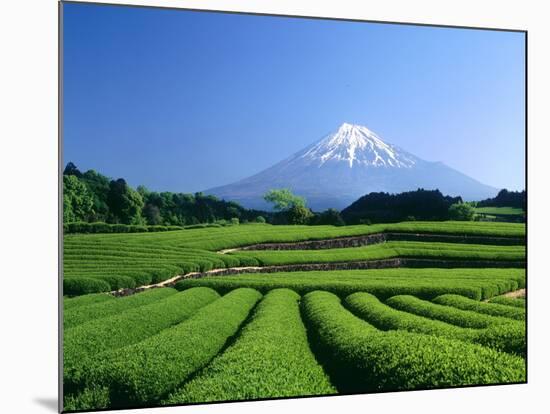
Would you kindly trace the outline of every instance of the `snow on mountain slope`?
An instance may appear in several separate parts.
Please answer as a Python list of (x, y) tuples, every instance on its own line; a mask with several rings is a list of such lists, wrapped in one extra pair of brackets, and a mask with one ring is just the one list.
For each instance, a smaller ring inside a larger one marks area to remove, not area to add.
[(410, 168), (415, 165), (416, 161), (414, 156), (394, 146), (384, 142), (373, 132), (363, 126), (343, 123), (335, 133), (329, 135), (309, 149), (300, 157), (312, 162), (317, 162), (319, 167), (329, 161), (344, 161), (348, 163), (350, 168), (353, 168), (354, 164), (359, 165), (372, 166), (376, 167), (381, 166), (401, 168)]

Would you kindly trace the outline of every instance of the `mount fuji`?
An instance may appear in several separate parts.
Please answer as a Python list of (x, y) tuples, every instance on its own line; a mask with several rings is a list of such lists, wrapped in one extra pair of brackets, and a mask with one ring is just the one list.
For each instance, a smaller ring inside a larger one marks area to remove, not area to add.
[(231, 184), (210, 189), (204, 192), (226, 200), (235, 201), (248, 208), (269, 209), (269, 205), (261, 198), (268, 190), (276, 188), (289, 188), (296, 194), (306, 198), (308, 206), (316, 211), (332, 208), (340, 209), (344, 208), (360, 197), (371, 192), (382, 192), (397, 193), (423, 188), (427, 190), (439, 189), (444, 195), (460, 196), (465, 200), (479, 200), (495, 196), (498, 190), (482, 183), (440, 162), (425, 161), (398, 147), (385, 142), (376, 134), (364, 126), (344, 123), (337, 130), (286, 159), (254, 175)]

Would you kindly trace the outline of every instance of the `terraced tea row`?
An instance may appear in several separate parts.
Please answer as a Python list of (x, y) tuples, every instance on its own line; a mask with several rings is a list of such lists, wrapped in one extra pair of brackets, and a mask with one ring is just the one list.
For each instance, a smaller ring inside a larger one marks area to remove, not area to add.
[(445, 243), (413, 242), (388, 242), (382, 244), (352, 248), (321, 250), (293, 250), (285, 251), (281, 250), (241, 251), (237, 252), (239, 257), (248, 257), (254, 259), (264, 266), (274, 265), (295, 264), (339, 262), (348, 262), (387, 259), (396, 257), (455, 260), (482, 260), (523, 262), (525, 258), (525, 246), (500, 246)]
[(394, 296), (381, 303), (382, 298), (366, 293), (348, 295), (343, 302), (334, 293), (318, 291), (307, 293), (300, 302), (300, 295), (288, 289), (267, 290), (264, 297), (255, 289), (238, 288), (221, 297), (211, 288), (192, 288), (176, 294), (173, 289), (163, 288), (127, 297), (97, 301), (98, 295), (80, 297), (83, 304), (66, 312), (78, 312), (81, 321), (65, 332), (64, 382), (68, 393), (65, 399), (65, 410), (146, 406), (159, 403), (166, 404), (290, 396), (423, 388), (525, 381), (525, 325), (512, 314), (497, 316), (486, 314), (486, 310), (513, 307), (478, 302), (474, 310), (465, 310), (457, 297), (442, 296), (432, 299), (436, 302), (452, 299), (459, 307), (438, 304), (409, 296)]
[(111, 234), (68, 235), (64, 237), (65, 245), (69, 246), (73, 243), (84, 243), (89, 246), (100, 245), (107, 243), (123, 243), (135, 247), (142, 246), (161, 245), (191, 248), (213, 251), (261, 243), (289, 242), (309, 240), (316, 240), (390, 232), (463, 235), (479, 235), (501, 237), (525, 237), (525, 226), (521, 224), (509, 223), (465, 222), (408, 222), (384, 224), (344, 226), (340, 227), (330, 226), (275, 226), (264, 224), (250, 224), (227, 227), (198, 229), (156, 233)]
[(526, 303), (525, 298), (513, 298), (502, 296), (498, 296), (496, 297), (490, 298), (488, 302), (493, 303), (505, 305), (520, 308), (525, 309), (526, 305)]
[(465, 298), (461, 296), (453, 295), (444, 295), (435, 299), (434, 302), (440, 304), (454, 307), (465, 310), (469, 310), (489, 315), (501, 317), (505, 317), (522, 321), (524, 321), (526, 316), (525, 308), (523, 308), (504, 306), (502, 304), (494, 303), (483, 303)]
[(158, 300), (166, 298), (177, 293), (175, 289), (153, 289), (139, 295), (135, 295), (124, 298), (120, 300), (107, 301), (81, 306), (66, 310), (63, 316), (64, 330), (79, 325), (88, 321), (114, 315), (127, 310), (134, 309), (156, 302)]
[(231, 275), (220, 277), (213, 276), (197, 279), (185, 279), (177, 283), (175, 287), (180, 290), (198, 286), (211, 287), (223, 293), (239, 287), (247, 287), (256, 289), (264, 293), (274, 288), (289, 288), (302, 295), (315, 290), (325, 290), (343, 297), (359, 291), (369, 292), (383, 299), (398, 295), (407, 294), (427, 299), (432, 299), (440, 295), (448, 293), (458, 294), (477, 300), (486, 299), (503, 293), (525, 287), (525, 271), (521, 269), (441, 269), (437, 268), (415, 269), (402, 268), (398, 269), (374, 269), (366, 270), (260, 273)]
[(504, 223), (458, 223), (452, 222), (422, 223), (418, 222), (370, 226), (347, 226), (342, 228), (330, 226), (275, 226), (254, 224), (224, 228), (214, 228), (155, 233), (66, 235), (64, 239), (64, 294), (73, 295), (114, 290), (158, 283), (178, 275), (217, 269), (277, 264), (293, 264), (348, 262), (382, 259), (396, 257), (417, 257), (453, 260), (488, 260), (519, 263), (525, 258), (524, 246), (482, 246), (445, 243), (392, 242), (359, 248), (337, 249), (322, 251), (292, 251), (287, 252), (265, 251), (258, 252), (242, 251), (230, 254), (217, 254), (216, 250), (248, 245), (252, 243), (285, 242), (300, 240), (316, 240), (329, 237), (340, 237), (375, 233), (383, 231), (420, 232), (444, 234), (489, 235), (501, 237), (523, 237), (524, 226)]

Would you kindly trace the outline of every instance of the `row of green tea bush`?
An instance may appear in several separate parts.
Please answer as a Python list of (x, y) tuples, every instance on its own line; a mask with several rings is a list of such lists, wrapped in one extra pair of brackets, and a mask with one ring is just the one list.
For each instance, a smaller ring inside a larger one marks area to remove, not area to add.
[[(64, 389), (67, 393), (74, 392), (86, 371), (100, 360), (96, 356), (102, 352), (120, 348), (141, 341), (191, 317), (197, 310), (212, 302), (220, 297), (215, 291), (208, 288), (196, 288), (154, 299), (152, 303), (147, 302), (141, 306), (130, 299), (142, 299), (148, 296), (146, 291), (126, 298), (115, 298), (107, 305), (101, 305), (101, 311), (93, 308), (84, 309), (84, 313), (94, 318), (81, 323), (75, 324), (64, 332), (64, 351), (63, 355)], [(86, 318), (80, 316), (81, 322)], [(174, 290), (166, 289), (168, 293)], [(126, 308), (130, 304), (131, 308)]]
[(270, 292), (262, 299), (252, 317), (239, 334), (236, 341), (222, 353), (217, 356), (200, 374), (172, 393), (163, 403), (176, 404), (245, 399), (249, 397), (271, 398), (290, 397), (300, 395), (324, 395), (336, 392), (329, 379), (315, 358), (310, 348), (305, 328), (300, 315), (299, 304), (300, 296), (289, 289), (277, 289)]
[(251, 289), (237, 289), (201, 308), (188, 319), (140, 342), (100, 354), (98, 363), (91, 366), (81, 378), (82, 395), (71, 402), (75, 409), (84, 410), (98, 407), (86, 406), (86, 392), (91, 392), (107, 399), (109, 408), (127, 408), (145, 406), (158, 401), (169, 392), (175, 389), (197, 371), (205, 366), (222, 350), (228, 339), (235, 335), (255, 305), (261, 298), (261, 293)]
[[(103, 295), (93, 295), (73, 300), (78, 303), (66, 311), (64, 382), (66, 386), (65, 408), (73, 410), (146, 406), (152, 404), (171, 404), (302, 395), (322, 395), (337, 392), (365, 392), (525, 381), (525, 333), (523, 321), (513, 319), (516, 314), (488, 315), (486, 309), (494, 314), (497, 305), (482, 303), (474, 308), (471, 299), (445, 295), (433, 300), (448, 301), (444, 306), (405, 296), (390, 298), (385, 305), (376, 296), (363, 292), (353, 294), (342, 300), (330, 292), (315, 291), (302, 297), (288, 289), (270, 290), (262, 300), (259, 291), (243, 288), (233, 290), (222, 298), (212, 289), (196, 288), (177, 293), (171, 288), (153, 290), (128, 297), (97, 301)], [(471, 311), (452, 306), (470, 307)]]
[(526, 377), (524, 359), (518, 356), (498, 351), (479, 345), (441, 337), (403, 331), (381, 331), (345, 309), (337, 296), (328, 292), (315, 291), (308, 294), (302, 299), (304, 320), (313, 339), (312, 344), (315, 348), (316, 354), (340, 392), (374, 392), (413, 389), (422, 389), (480, 384), (491, 384), (524, 382)]
[(360, 247), (312, 250), (257, 250), (237, 251), (236, 254), (255, 258), (264, 266), (271, 265), (342, 262), (348, 262), (386, 259), (396, 257), (407, 257), (440, 260), (487, 260), (510, 261), (525, 261), (525, 246), (501, 246), (431, 242), (390, 242)]
[(150, 304), (177, 293), (176, 289), (170, 288), (158, 288), (156, 289), (150, 289), (142, 293), (115, 299), (115, 300), (101, 302), (66, 310), (63, 315), (64, 319), (64, 329), (68, 329), (94, 319), (102, 318), (122, 312), (131, 309)]
[[(432, 303), (411, 295), (399, 295), (391, 298), (386, 301), (388, 305), (396, 309), (433, 319), (438, 320), (466, 328), (483, 329), (499, 324), (511, 323), (510, 319), (503, 317), (489, 315), (461, 309), (436, 303)], [(433, 299), (438, 301), (438, 298)]]
[(181, 280), (174, 286), (179, 290), (197, 286), (211, 287), (220, 292), (226, 292), (239, 287), (249, 287), (265, 293), (276, 288), (286, 288), (291, 289), (302, 295), (315, 290), (329, 291), (343, 297), (359, 291), (368, 292), (383, 300), (398, 295), (410, 295), (429, 300), (447, 293), (457, 294), (477, 300), (485, 299), (523, 287), (525, 283), (524, 269), (428, 269), (403, 268), (399, 269), (384, 269), (329, 271), (318, 271), (242, 274), (219, 277), (209, 277)]
[[(498, 323), (482, 329), (475, 329), (462, 326), (462, 319), (454, 319), (454, 324), (395, 309), (381, 302), (373, 295), (362, 292), (358, 292), (347, 297), (344, 302), (345, 306), (358, 316), (381, 330), (401, 330), (461, 340), (467, 342), (480, 344), (493, 349), (518, 355), (524, 357), (526, 353), (525, 328), (524, 324), (512, 319), (507, 323)], [(475, 311), (470, 316), (476, 317)], [(468, 302), (472, 299), (463, 298)], [(444, 295), (435, 299), (441, 298), (449, 295)], [(485, 303), (477, 302), (483, 305), (489, 305)], [(448, 310), (453, 312), (452, 308)]]

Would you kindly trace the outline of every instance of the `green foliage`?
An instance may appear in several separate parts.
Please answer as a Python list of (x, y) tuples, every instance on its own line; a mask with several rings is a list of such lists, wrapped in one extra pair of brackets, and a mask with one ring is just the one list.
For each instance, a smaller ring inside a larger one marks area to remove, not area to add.
[(496, 350), (514, 354), (526, 358), (527, 348), (526, 340), (527, 340), (525, 324), (519, 323), (511, 323), (507, 324), (500, 324), (492, 326), (479, 332), (473, 341), (479, 344)]
[(475, 312), (458, 309), (451, 307), (428, 302), (409, 295), (400, 295), (390, 298), (386, 303), (392, 307), (404, 311), (409, 312), (429, 318), (439, 320), (458, 326), (469, 328), (487, 328), (494, 325), (512, 323), (509, 319), (501, 317), (492, 316), (481, 314)]
[(215, 291), (207, 288), (196, 288), (155, 300), (153, 303), (133, 308), (101, 318), (91, 320), (64, 331), (63, 353), (64, 387), (66, 391), (70, 391), (83, 381), (82, 377), (86, 375), (92, 365), (96, 364), (102, 359), (97, 356), (102, 352), (120, 348), (143, 340), (188, 318), (200, 308), (212, 302), (220, 297)]
[(129, 276), (115, 275), (117, 276), (111, 275), (102, 275), (97, 277), (97, 278), (106, 282), (109, 284), (109, 288), (111, 291), (118, 290), (122, 288), (135, 288), (136, 284), (135, 279)]
[(285, 289), (270, 291), (258, 306), (251, 321), (246, 325), (237, 338), (236, 342), (217, 357), (196, 377), (175, 392), (164, 402), (169, 404), (265, 398), (288, 397), (306, 395), (333, 394), (335, 390), (310, 350), (304, 325), (301, 319), (298, 302), (300, 298), (295, 292)]
[(144, 206), (143, 211), (143, 215), (147, 223), (147, 224), (156, 226), (162, 223), (162, 218), (159, 207), (155, 205), (149, 203)]
[(237, 217), (233, 217), (232, 219), (231, 217), (230, 223), (233, 225), (238, 225), (239, 223), (239, 219)]
[(381, 192), (373, 192), (363, 196), (341, 211), (342, 216), (346, 223), (350, 224), (363, 223), (380, 223), (397, 222), (409, 219), (407, 217), (413, 217), (417, 220), (449, 220), (448, 212), (450, 204), (461, 202), (461, 197), (455, 197), (445, 196), (438, 190), (429, 190), (419, 189), (415, 191), (409, 191), (396, 194), (392, 194)]
[(457, 326), (448, 323), (407, 312), (395, 309), (379, 301), (375, 296), (365, 292), (358, 292), (348, 296), (343, 303), (350, 311), (362, 319), (383, 331), (394, 330), (401, 330), (450, 338), (471, 341), (476, 334), (476, 330)]
[(95, 319), (102, 318), (122, 312), (127, 310), (146, 305), (167, 297), (176, 293), (176, 290), (169, 288), (159, 288), (148, 290), (144, 292), (124, 297), (118, 298), (114, 300), (82, 306), (64, 311), (64, 328), (65, 330)]
[(293, 194), (291, 190), (287, 188), (280, 189), (273, 189), (264, 194), (263, 198), (266, 201), (273, 204), (273, 208), (278, 211), (287, 211), (294, 207), (305, 207), (306, 203), (305, 198)]
[(122, 407), (126, 408), (150, 405), (180, 385), (194, 373), (203, 367), (215, 356), (219, 353), (228, 339), (235, 334), (261, 296), (258, 292), (250, 289), (238, 289), (202, 308), (187, 320), (141, 342), (111, 351), (104, 355), (99, 365), (90, 368), (87, 386), (96, 388), (109, 385), (111, 408)]
[(115, 299), (115, 297), (111, 295), (103, 293), (98, 293), (96, 294), (91, 294), (74, 297), (73, 298), (67, 297), (63, 297), (63, 304), (64, 310), (67, 310), (81, 306), (91, 305), (92, 304), (110, 301)]
[(94, 212), (93, 216), (89, 218), (89, 221), (105, 222), (109, 217), (109, 207), (107, 203), (107, 198), (109, 190), (109, 186), (110, 180), (106, 177), (93, 170), (88, 170), (79, 177), (79, 178), (87, 187), (90, 192), (93, 196), (94, 204)]
[(457, 295), (445, 294), (434, 299), (433, 302), (439, 304), (453, 307), (464, 310), (468, 310), (483, 314), (508, 318), (523, 321), (525, 320), (525, 309), (512, 307), (493, 303), (486, 303), (473, 300)]
[[(241, 274), (181, 280), (174, 288), (154, 289), (119, 299), (102, 293), (65, 299), (65, 409), (129, 408), (164, 403), (180, 403), (323, 394), (334, 392), (365, 392), (525, 381), (526, 328), (519, 316), (523, 309), (478, 302), (525, 286), (525, 269), (517, 268), (421, 268), (382, 269)], [(209, 211), (216, 223), (193, 225), (194, 230), (165, 231), (166, 226), (147, 226), (97, 223), (73, 224), (110, 232), (94, 234), (67, 234), (64, 238), (64, 262), (65, 284), (95, 283), (103, 290), (155, 283), (179, 274), (231, 267), (277, 264), (306, 264), (357, 261), (396, 256), (466, 260), (525, 261), (524, 226), (504, 223), (444, 222), (416, 222), (363, 226), (274, 226), (263, 224), (228, 225), (232, 216), (218, 218), (214, 208)], [(382, 232), (516, 237), (511, 246), (396, 241), (356, 248), (294, 251), (238, 251), (223, 255), (215, 251), (253, 244), (300, 241), (352, 236)], [(185, 200), (214, 206), (216, 202), (201, 194), (196, 194)], [(136, 193), (153, 203), (156, 194), (140, 187)], [(157, 194), (162, 203), (175, 203), (174, 198)], [(259, 292), (267, 294), (248, 319), (248, 315), (261, 296)], [(344, 305), (363, 320), (346, 310), (334, 293), (345, 299)], [(420, 300), (450, 301), (444, 305)], [(130, 234), (135, 229), (147, 231)]]
[(510, 207), (479, 207), (475, 209), (475, 213), (481, 214), (498, 215), (503, 215), (507, 216), (510, 215), (512, 216), (517, 215), (522, 216), (526, 214), (522, 208)]
[(330, 208), (318, 214), (314, 214), (316, 215), (310, 219), (310, 224), (315, 225), (327, 225), (342, 226), (346, 224), (343, 219), (339, 211), (335, 209)]
[(233, 253), (242, 256), (254, 257), (263, 265), (272, 265), (341, 262), (354, 262), (402, 257), (451, 260), (487, 260), (510, 261), (525, 261), (525, 246), (501, 246), (466, 244), (427, 242), (393, 241), (380, 244), (351, 248), (342, 248), (311, 250), (255, 250), (240, 251)]
[(143, 224), (144, 221), (141, 212), (144, 205), (143, 199), (139, 193), (128, 186), (124, 179), (118, 179), (110, 182), (107, 198), (111, 213), (113, 214), (114, 218), (124, 224)]
[(310, 220), (313, 216), (313, 213), (309, 209), (302, 205), (292, 205), (286, 212), (289, 224), (293, 224), (297, 225), (304, 224), (308, 224)]
[(63, 175), (72, 176), (79, 178), (83, 175), (82, 174), (73, 162), (68, 162), (63, 172)]
[[(433, 268), (429, 269), (400, 268), (396, 269), (381, 269), (334, 271), (322, 271), (261, 273), (230, 275), (222, 277), (206, 277), (198, 279), (185, 279), (178, 282), (175, 287), (179, 290), (197, 286), (211, 287), (220, 292), (226, 292), (239, 287), (247, 287), (256, 289), (264, 293), (276, 288), (289, 288), (302, 295), (315, 290), (329, 291), (343, 297), (359, 291), (369, 292), (382, 300), (397, 295), (412, 295), (429, 300), (446, 293), (455, 293), (478, 300), (518, 288), (525, 283), (525, 271), (521, 269), (507, 269), (505, 273), (500, 269), (443, 269)], [(470, 313), (481, 318), (494, 318), (489, 316)], [(460, 313), (464, 311), (448, 308)], [(429, 304), (438, 307), (442, 305)]]
[(505, 189), (501, 189), (495, 198), (483, 200), (478, 203), (478, 207), (512, 207), (519, 208), (525, 211), (527, 202), (527, 195), (525, 190), (521, 191), (509, 191)]
[(150, 232), (171, 231), (184, 229), (184, 227), (178, 226), (171, 226), (151, 225), (145, 226), (141, 225), (111, 224), (103, 222), (96, 222), (92, 223), (84, 222), (71, 222), (65, 223), (64, 230), (64, 234), (85, 233), (127, 233)]
[(262, 216), (257, 216), (254, 221), (257, 223), (265, 223), (266, 221), (266, 219)]
[(109, 405), (109, 393), (107, 387), (99, 387), (97, 388), (87, 388), (75, 394), (70, 394), (64, 393), (63, 410), (65, 411), (85, 411), (92, 410), (107, 409)]
[(464, 203), (454, 203), (449, 208), (449, 217), (451, 220), (466, 221), (473, 221), (475, 213), (475, 209), (471, 205)]
[(525, 303), (525, 298), (513, 298), (502, 296), (497, 296), (490, 299), (489, 298), (489, 303), (494, 303), (513, 307), (525, 309), (526, 301)]
[(305, 321), (316, 345), (316, 353), (340, 392), (372, 392), (470, 385), (525, 382), (525, 361), (521, 358), (477, 345), (449, 339), (415, 333), (398, 331), (382, 332), (345, 310), (336, 296), (326, 292), (312, 292), (305, 296), (302, 302)]
[[(307, 251), (302, 255), (294, 251), (240, 252), (234, 255), (219, 254), (214, 251), (251, 244), (271, 242), (287, 242), (362, 235), (387, 231), (405, 233), (425, 233), (509, 236), (523, 236), (526, 228), (522, 225), (502, 223), (449, 222), (417, 222), (367, 226), (273, 226), (262, 224), (251, 224), (224, 227), (212, 224), (182, 231), (152, 231), (152, 227), (147, 227), (148, 232), (137, 234), (67, 234), (64, 238), (64, 278), (90, 278), (106, 276), (128, 276), (134, 279), (135, 285), (139, 286), (193, 271), (229, 267), (258, 265), (258, 258), (262, 258), (264, 264), (279, 262), (311, 263), (313, 259), (326, 262), (343, 260), (393, 257), (397, 254), (410, 257), (419, 254), (425, 257), (483, 258), (521, 260), (524, 256), (522, 246), (481, 246), (473, 248), (468, 245), (452, 245), (425, 243), (387, 244), (347, 250), (332, 249), (321, 251)], [(481, 294), (484, 299), (512, 290), (515, 286), (509, 285), (496, 287), (490, 292), (484, 288)], [(65, 291), (72, 295), (112, 290), (105, 283), (92, 289)], [(129, 231), (140, 226), (110, 225), (112, 233)], [(88, 224), (72, 223), (68, 231), (87, 231)], [(439, 294), (451, 292), (440, 289)], [(475, 292), (471, 297), (479, 298)], [(398, 290), (395, 294), (405, 292)]]
[(461, 340), (466, 342), (477, 343), (496, 350), (510, 353), (525, 357), (526, 349), (526, 337), (524, 327), (517, 323), (492, 325), (485, 329), (478, 329), (464, 328), (437, 320), (394, 309), (380, 302), (375, 296), (362, 292), (358, 292), (347, 297), (344, 303), (353, 313), (380, 329), (385, 331), (390, 330), (401, 330)]
[(110, 284), (103, 280), (97, 278), (85, 277), (64, 277), (63, 282), (63, 295), (74, 296), (82, 295), (99, 292), (105, 292), (110, 291)]
[(63, 218), (64, 222), (77, 221), (87, 221), (93, 214), (93, 210), (94, 202), (92, 194), (89, 192), (87, 187), (74, 175), (63, 175)]

